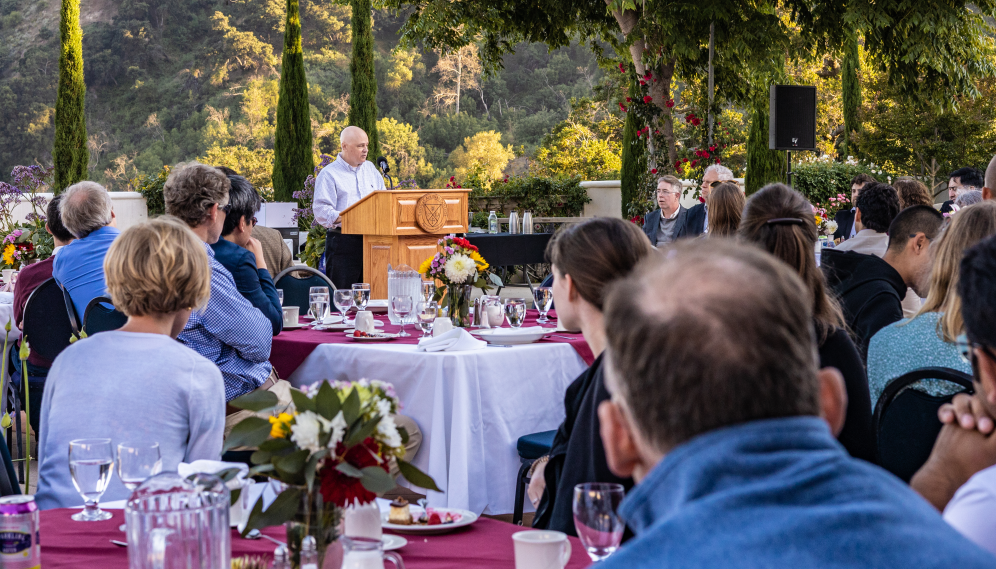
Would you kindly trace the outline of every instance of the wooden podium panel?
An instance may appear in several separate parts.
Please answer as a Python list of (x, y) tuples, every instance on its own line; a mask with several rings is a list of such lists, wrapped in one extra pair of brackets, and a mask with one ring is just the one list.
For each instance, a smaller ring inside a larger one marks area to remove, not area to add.
[(387, 299), (387, 272), (389, 263), (393, 268), (403, 264), (417, 270), (423, 261), (436, 253), (438, 238), (451, 233), (466, 233), (468, 224), (467, 190), (463, 189), (376, 191), (341, 212), (343, 234), (360, 234), (364, 236), (363, 252), (364, 280), (371, 285), (371, 299)]

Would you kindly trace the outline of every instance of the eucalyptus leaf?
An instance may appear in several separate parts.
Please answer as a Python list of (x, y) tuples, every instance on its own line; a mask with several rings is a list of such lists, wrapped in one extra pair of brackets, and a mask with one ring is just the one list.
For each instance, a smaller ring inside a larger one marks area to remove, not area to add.
[(360, 480), (364, 488), (371, 492), (378, 494), (382, 494), (395, 488), (396, 483), (389, 473), (379, 466), (370, 466), (362, 469), (363, 476)]
[(241, 495), (241, 487), (230, 491), (230, 505), (233, 506), (237, 503)]
[(266, 390), (257, 390), (241, 396), (227, 403), (232, 406), (240, 409), (258, 412), (274, 408), (279, 402), (276, 394)]
[(251, 477), (266, 473), (271, 472), (275, 470), (273, 465), (269, 463), (265, 464), (261, 464), (257, 466), (251, 468), (249, 472), (249, 476)]
[(336, 470), (348, 476), (355, 478), (361, 478), (363, 474), (361, 470), (347, 463), (343, 462), (336, 466)]
[(345, 422), (350, 425), (356, 421), (359, 417), (361, 404), (358, 391), (355, 388), (351, 389), (342, 406), (342, 410)]
[(313, 491), (315, 475), (319, 464), (328, 454), (328, 450), (324, 450), (314, 454), (309, 460), (304, 470), (304, 474), (307, 487), (309, 493)]
[(306, 411), (316, 412), (315, 402), (311, 399), (303, 392), (297, 389), (291, 388), (290, 393), (295, 407), (300, 414)]
[(495, 286), (500, 288), (504, 287), (502, 279), (495, 273), (488, 273), (488, 277)]
[(414, 485), (427, 490), (442, 492), (438, 487), (432, 478), (410, 463), (409, 463), (398, 458), (397, 463), (401, 475), (409, 482)]
[(227, 482), (237, 477), (237, 475), (241, 472), (241, 468), (228, 468), (215, 473), (215, 476), (219, 477), (222, 481)]
[(271, 430), (271, 425), (268, 420), (260, 417), (251, 416), (244, 419), (235, 425), (228, 437), (224, 442), (223, 452), (236, 448), (244, 446), (249, 447), (257, 447), (269, 438)]
[(409, 440), (410, 440), (410, 436), (406, 428), (402, 426), (397, 426), (397, 430), (401, 439), (403, 446), (408, 444)]
[(326, 419), (332, 421), (341, 409), (342, 405), (336, 392), (328, 381), (323, 381), (314, 400), (317, 413)]
[(376, 430), (381, 418), (378, 414), (374, 418), (364, 423), (357, 429), (351, 430), (350, 435), (344, 444), (348, 448), (360, 443), (376, 431)]
[(245, 537), (251, 529), (261, 529), (266, 527), (280, 525), (294, 518), (301, 506), (302, 492), (300, 488), (291, 486), (282, 492), (264, 512), (263, 507), (263, 500), (258, 500), (249, 516), (246, 526), (241, 535)]
[(281, 438), (272, 438), (259, 445), (260, 450), (272, 452), (277, 452), (295, 448), (293, 442), (287, 439)]
[(284, 456), (273, 459), (273, 465), (279, 470), (292, 474), (296, 474), (301, 472), (308, 459), (309, 451), (305, 449), (302, 449)]
[(255, 465), (259, 465), (269, 463), (272, 459), (274, 453), (269, 451), (257, 450), (250, 455), (250, 461)]

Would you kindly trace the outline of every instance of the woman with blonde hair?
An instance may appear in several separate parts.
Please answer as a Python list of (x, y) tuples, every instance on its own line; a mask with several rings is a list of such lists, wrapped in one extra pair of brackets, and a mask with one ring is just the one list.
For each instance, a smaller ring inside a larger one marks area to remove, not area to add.
[[(996, 202), (984, 201), (959, 210), (953, 215), (949, 224), (931, 246), (933, 259), (928, 296), (918, 312), (911, 318), (886, 326), (872, 337), (868, 351), (868, 375), (872, 401), (876, 401), (889, 382), (910, 371), (924, 367), (946, 367), (972, 374), (971, 366), (962, 360), (954, 341), (964, 330), (961, 308), (961, 299), (957, 292), (960, 265), (964, 251), (989, 236), (996, 234)], [(945, 396), (953, 393), (951, 383), (925, 380), (912, 385), (917, 389), (936, 396)]]
[[(128, 228), (112, 244), (103, 263), (108, 292), (115, 307), (129, 317), (125, 325), (118, 330), (99, 332), (73, 343), (55, 359), (48, 377), (42, 403), (37, 502), (42, 509), (76, 506), (83, 501), (71, 482), (67, 451), (71, 440), (86, 438), (111, 439), (113, 448), (119, 443), (159, 444), (163, 471), (175, 471), (179, 462), (220, 458), (225, 420), (224, 384), (219, 369), (210, 361), (176, 340), (193, 310), (206, 304), (209, 296), (211, 273), (204, 245), (187, 226), (175, 218), (163, 217)], [(127, 498), (130, 494), (115, 475), (101, 499), (111, 501)], [(89, 505), (86, 510), (97, 519), (102, 519)]]
[(708, 219), (708, 232), (709, 236), (731, 237), (735, 235), (740, 224), (746, 200), (743, 192), (737, 184), (730, 182), (724, 182), (711, 190), (707, 203)]

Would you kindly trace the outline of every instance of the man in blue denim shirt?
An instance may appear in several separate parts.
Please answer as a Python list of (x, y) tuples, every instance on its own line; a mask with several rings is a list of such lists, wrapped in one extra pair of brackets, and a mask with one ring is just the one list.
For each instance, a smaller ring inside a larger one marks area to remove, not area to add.
[(120, 232), (113, 224), (115, 217), (110, 196), (104, 187), (94, 182), (84, 181), (71, 186), (63, 193), (59, 208), (61, 221), (66, 228), (76, 239), (61, 250), (53, 264), (53, 275), (57, 282), (68, 291), (80, 321), (84, 318), (87, 305), (96, 297), (108, 296), (104, 275), (103, 264), (108, 250)]
[[(611, 291), (605, 309), (608, 338), (605, 384), (613, 397), (600, 405), (601, 433), (609, 466), (617, 476), (631, 476), (638, 482), (618, 511), (637, 536), (599, 566), (603, 569), (738, 567), (742, 568), (996, 568), (996, 559), (954, 531), (927, 502), (887, 472), (852, 457), (833, 438), (845, 420), (846, 400), (842, 377), (834, 368), (818, 370), (809, 291), (792, 270), (764, 252), (730, 242), (696, 241), (678, 244), (665, 256), (651, 259)], [(696, 303), (685, 302), (682, 291), (696, 290)]]

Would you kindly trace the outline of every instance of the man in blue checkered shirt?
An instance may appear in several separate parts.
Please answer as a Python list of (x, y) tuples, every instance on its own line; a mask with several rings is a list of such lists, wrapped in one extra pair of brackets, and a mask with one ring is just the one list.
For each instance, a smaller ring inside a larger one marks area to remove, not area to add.
[[(210, 299), (203, 311), (194, 311), (178, 338), (181, 342), (215, 363), (224, 377), (226, 402), (256, 390), (265, 389), (274, 392), (282, 403), (290, 403), (289, 383), (278, 379), (268, 360), (272, 341), (272, 326), (265, 316), (239, 293), (231, 273), (214, 258), (214, 251), (209, 245), (219, 240), (227, 212), (230, 183), (226, 175), (215, 168), (197, 163), (179, 164), (170, 175), (164, 187), (166, 212), (184, 221), (203, 242), (212, 271)], [(226, 419), (226, 438), (233, 426), (250, 413), (229, 407)]]

